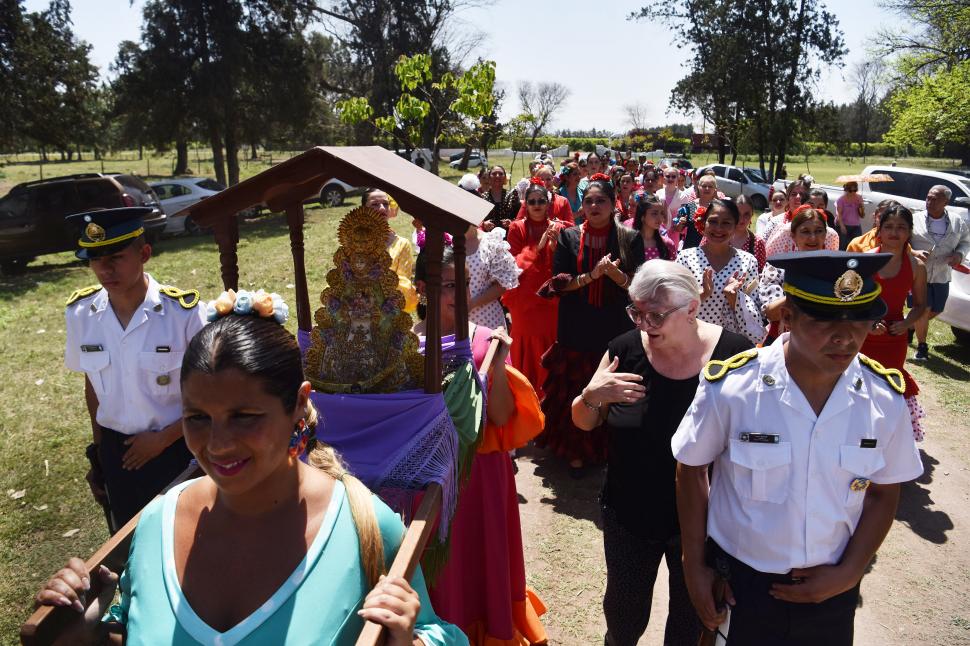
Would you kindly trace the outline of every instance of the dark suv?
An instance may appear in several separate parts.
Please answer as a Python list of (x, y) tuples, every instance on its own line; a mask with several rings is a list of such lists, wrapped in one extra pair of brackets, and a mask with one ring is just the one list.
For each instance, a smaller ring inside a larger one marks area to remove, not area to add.
[(0, 199), (0, 268), (5, 273), (15, 273), (37, 256), (70, 250), (76, 247), (78, 232), (64, 223), (66, 216), (90, 210), (128, 206), (150, 206), (155, 210), (145, 220), (146, 237), (151, 241), (159, 236), (166, 223), (166, 217), (153, 190), (141, 179), (133, 175), (89, 173), (47, 179), (18, 184), (4, 197)]

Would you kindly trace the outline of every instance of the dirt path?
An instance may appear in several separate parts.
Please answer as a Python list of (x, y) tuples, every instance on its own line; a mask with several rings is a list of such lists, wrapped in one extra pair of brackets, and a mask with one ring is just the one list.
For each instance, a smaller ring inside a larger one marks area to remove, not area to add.
[[(856, 646), (916, 645), (970, 645), (970, 427), (965, 418), (943, 412), (930, 391), (924, 390), (921, 400), (927, 413), (927, 438), (921, 446), (925, 470), (920, 480), (904, 485), (896, 521), (862, 585), (862, 598), (856, 618)], [(605, 576), (597, 497), (603, 478), (599, 472), (579, 482), (570, 479), (562, 462), (532, 447), (519, 452), (517, 481), (529, 583), (550, 607), (544, 618), (551, 644), (582, 646), (602, 643), (605, 627), (601, 607)], [(666, 569), (662, 567), (655, 590), (651, 623), (639, 644), (662, 645), (662, 629), (666, 614)]]

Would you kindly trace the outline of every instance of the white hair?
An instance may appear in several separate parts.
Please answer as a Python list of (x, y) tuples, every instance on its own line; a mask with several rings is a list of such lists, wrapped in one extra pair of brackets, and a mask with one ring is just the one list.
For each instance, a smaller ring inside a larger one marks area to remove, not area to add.
[(948, 203), (952, 197), (952, 190), (948, 187), (944, 185), (940, 184), (941, 185), (935, 185), (931, 187), (930, 191), (941, 191), (945, 196)]
[(701, 292), (698, 284), (692, 272), (681, 264), (667, 260), (655, 259), (644, 263), (639, 267), (629, 286), (629, 296), (633, 301), (661, 302), (665, 301), (672, 305), (682, 305), (694, 300), (699, 301)]
[(459, 187), (467, 191), (478, 191), (481, 185), (480, 181), (476, 175), (471, 173), (467, 173), (462, 177), (458, 183)]

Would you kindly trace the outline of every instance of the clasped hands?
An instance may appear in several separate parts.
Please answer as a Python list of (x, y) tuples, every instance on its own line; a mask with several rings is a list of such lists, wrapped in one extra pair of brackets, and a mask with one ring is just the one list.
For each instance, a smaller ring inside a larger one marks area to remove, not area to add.
[[(777, 600), (795, 603), (820, 603), (849, 590), (855, 586), (863, 575), (844, 565), (820, 565), (808, 568), (795, 568), (789, 571), (794, 583), (773, 583), (767, 593)], [(690, 567), (685, 562), (685, 577), (690, 597), (701, 621), (710, 630), (714, 630), (727, 619), (727, 606), (717, 607), (713, 598), (714, 570), (705, 565)], [(724, 600), (729, 607), (737, 604), (729, 583), (725, 583)]]
[(601, 278), (606, 275), (621, 285), (626, 282), (627, 277), (620, 267), (621, 260), (618, 258), (614, 260), (611, 254), (607, 254), (601, 258), (589, 273), (590, 277), (594, 280)]

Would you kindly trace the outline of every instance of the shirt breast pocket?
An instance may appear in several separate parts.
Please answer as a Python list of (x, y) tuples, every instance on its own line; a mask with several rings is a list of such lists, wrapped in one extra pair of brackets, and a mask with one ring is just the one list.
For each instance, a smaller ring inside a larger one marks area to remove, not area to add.
[(768, 444), (745, 442), (732, 439), (729, 456), (733, 466), (734, 484), (738, 494), (742, 497), (761, 502), (782, 503), (787, 499), (791, 474), (791, 443), (785, 442)]
[(79, 357), (80, 367), (85, 374), (92, 385), (96, 394), (100, 396), (107, 393), (105, 385), (107, 381), (103, 371), (110, 365), (110, 355), (104, 350), (95, 352), (82, 352)]
[(182, 359), (184, 352), (141, 352), (139, 358), (139, 367), (143, 377), (147, 382), (146, 391), (155, 396), (171, 396), (180, 394), (179, 381)]
[(840, 450), (840, 467), (850, 475), (850, 485), (847, 487), (846, 500), (846, 506), (857, 506), (863, 502), (867, 487), (853, 488), (851, 484), (857, 478), (864, 478), (868, 480), (871, 475), (885, 466), (885, 460), (882, 449), (876, 448), (866, 448), (850, 445), (841, 445)]

